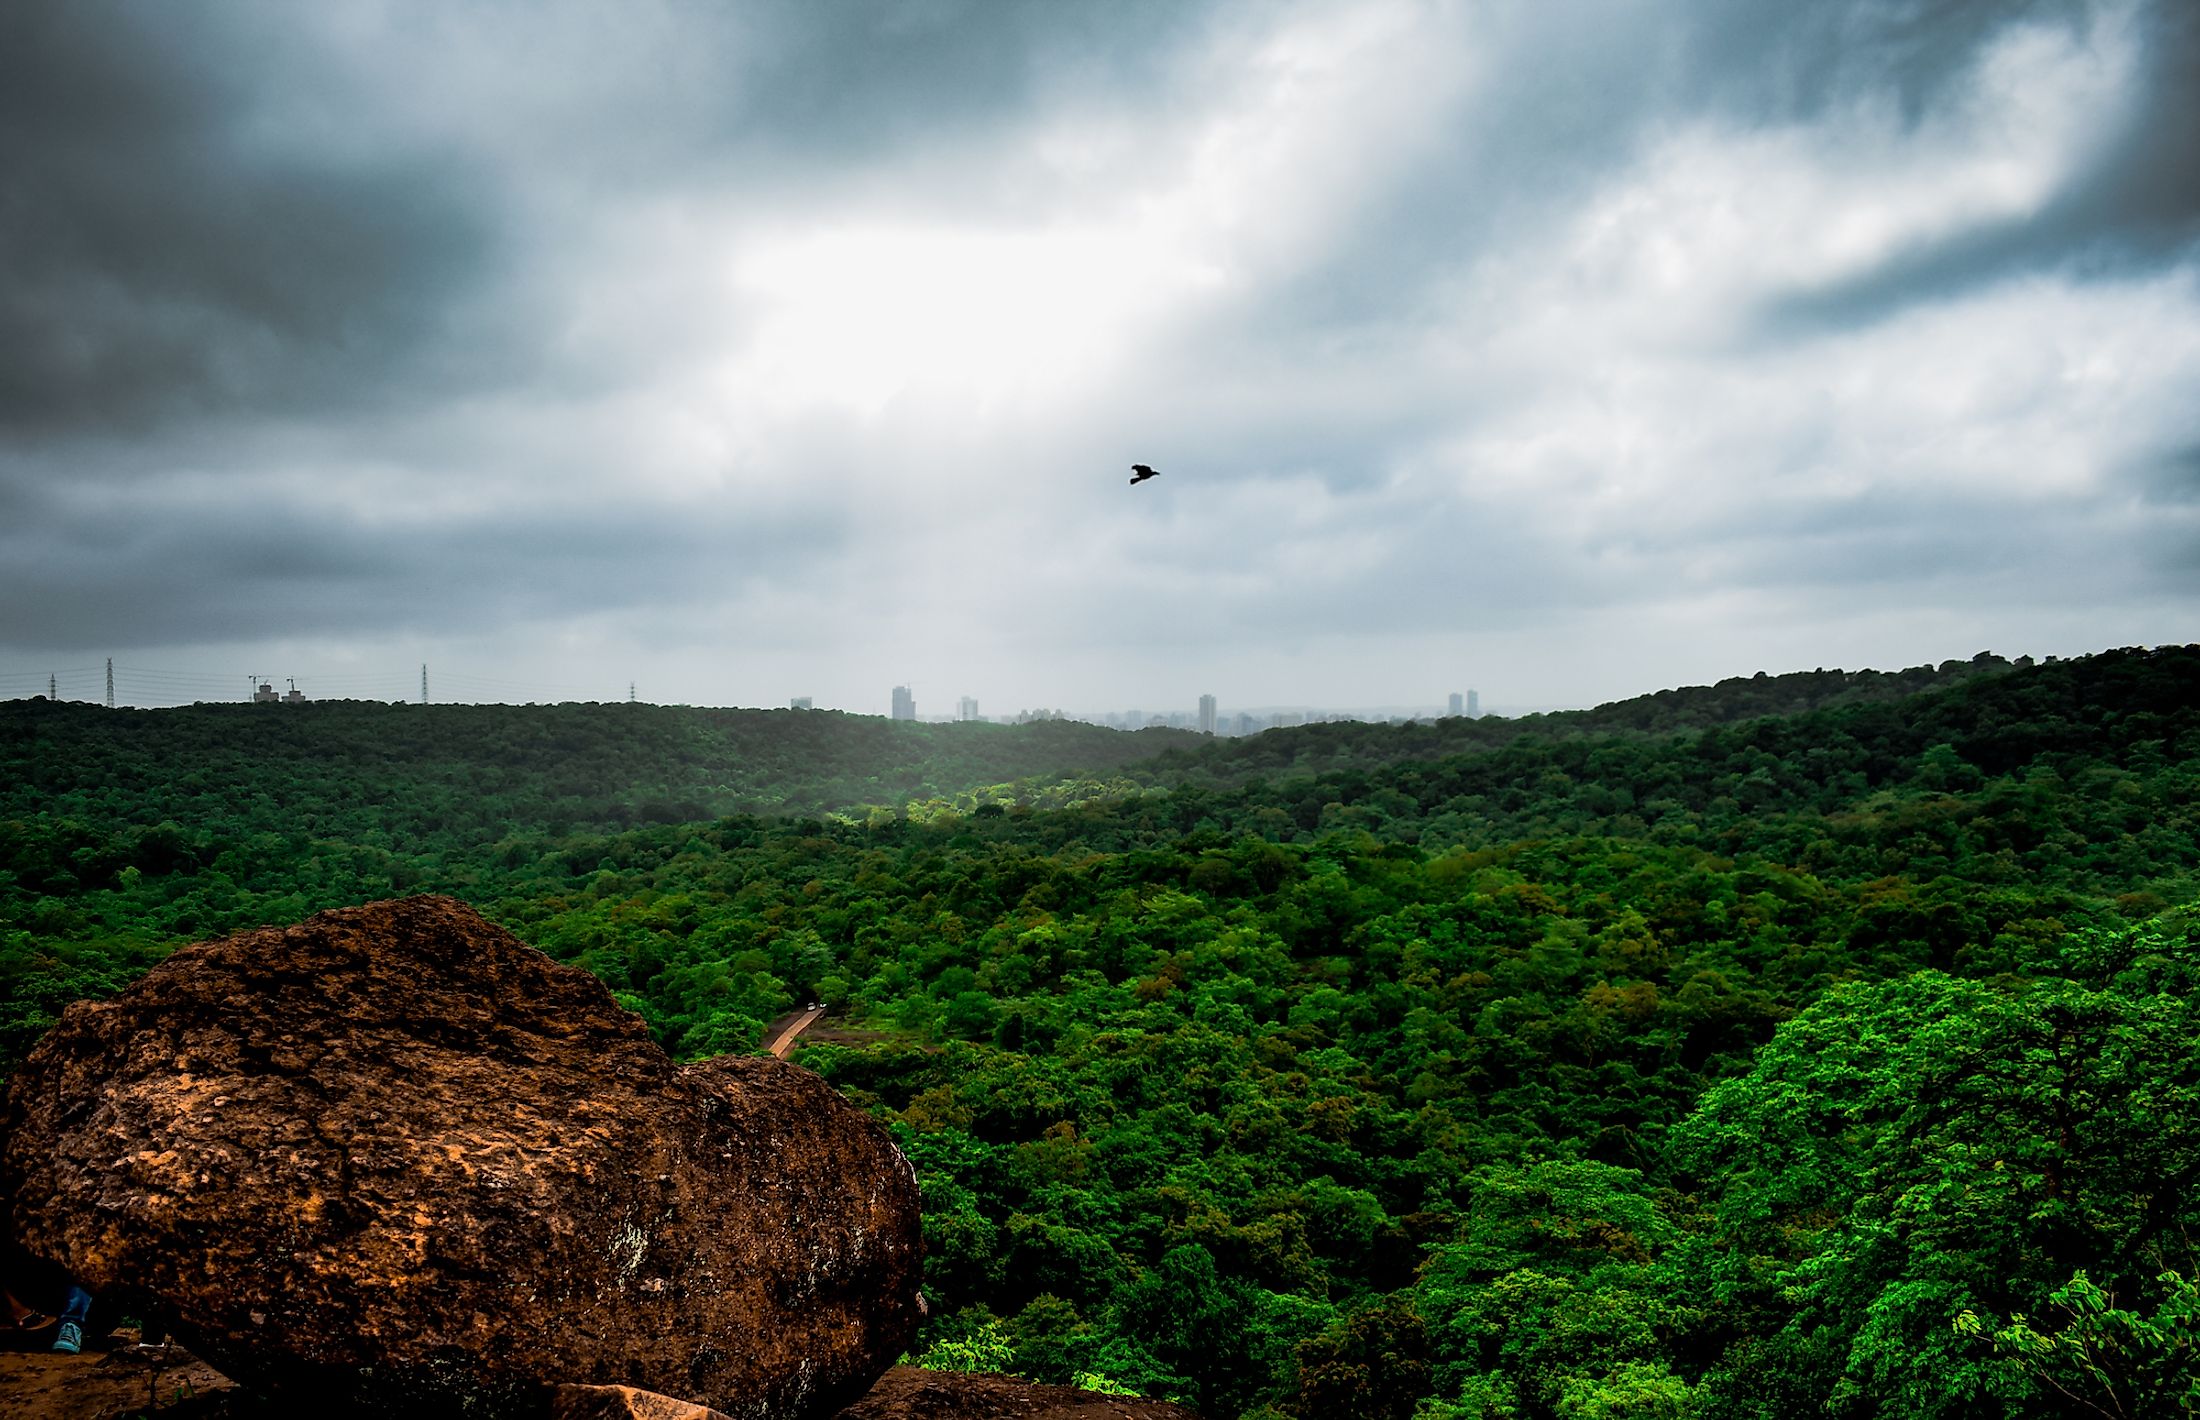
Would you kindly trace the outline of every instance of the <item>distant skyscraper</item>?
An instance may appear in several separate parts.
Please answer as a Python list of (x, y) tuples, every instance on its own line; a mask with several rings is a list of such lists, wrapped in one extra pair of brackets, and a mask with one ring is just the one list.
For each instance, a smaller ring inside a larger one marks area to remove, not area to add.
[(1471, 718), (1480, 716), (1479, 703), (1479, 694), (1477, 690), (1470, 689), (1466, 694), (1466, 714)]
[(807, 696), (793, 697), (789, 703), (789, 708), (795, 710), (809, 710), (813, 708), (813, 697)]
[(1460, 693), (1454, 692), (1449, 695), (1448, 708), (1448, 714), (1452, 717), (1459, 717), (1463, 715), (1463, 698)]
[(958, 704), (958, 719), (965, 722), (975, 721), (979, 719), (979, 704), (976, 698), (967, 695), (960, 698)]
[(1198, 728), (1201, 733), (1211, 735), (1215, 733), (1217, 718), (1216, 709), (1217, 705), (1216, 698), (1210, 694), (1203, 694), (1199, 699)]
[(892, 692), (892, 707), (891, 718), (896, 721), (914, 721), (917, 717), (912, 692), (908, 686), (895, 686)]

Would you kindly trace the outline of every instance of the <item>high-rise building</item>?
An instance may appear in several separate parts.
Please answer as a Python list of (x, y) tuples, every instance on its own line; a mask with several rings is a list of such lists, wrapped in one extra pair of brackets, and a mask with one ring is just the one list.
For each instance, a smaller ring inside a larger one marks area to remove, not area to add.
[(892, 692), (892, 705), (891, 718), (896, 721), (913, 721), (917, 718), (912, 692), (908, 686), (895, 686)]
[(1211, 694), (1204, 694), (1199, 697), (1198, 728), (1202, 734), (1213, 735), (1216, 731), (1216, 698)]
[(1464, 713), (1462, 694), (1454, 692), (1449, 695), (1448, 706), (1448, 715), (1452, 717), (1461, 717)]
[(1479, 694), (1477, 690), (1470, 689), (1466, 695), (1466, 714), (1471, 718), (1479, 717), (1480, 713), (1479, 702)]
[(795, 710), (809, 710), (814, 708), (813, 696), (799, 696), (790, 699), (789, 708)]
[(967, 695), (960, 698), (958, 702), (958, 720), (966, 722), (973, 722), (979, 719), (979, 704), (976, 698)]

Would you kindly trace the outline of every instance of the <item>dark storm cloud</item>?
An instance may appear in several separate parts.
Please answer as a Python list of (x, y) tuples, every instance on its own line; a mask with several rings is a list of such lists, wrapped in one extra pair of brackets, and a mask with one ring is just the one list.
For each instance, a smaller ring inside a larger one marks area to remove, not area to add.
[(2133, 553), (2161, 585), (2174, 594), (2188, 598), (2200, 596), (2200, 444), (2194, 444), (2140, 464), (2124, 485), (2134, 492), (2146, 514)]
[[(1884, 3), (1765, 4), (1758, 0), (1714, 0), (1682, 10), (1667, 6), (1541, 7), (1508, 13), (1492, 48), (1500, 53), (1451, 119), (1442, 148), (1358, 216), (1333, 260), (1301, 272), (1250, 316), (1247, 335), (1274, 340), (1295, 331), (1412, 319), (1425, 307), (1429, 288), (1497, 242), (1534, 229), (1643, 156), (1644, 146), (1689, 123), (1714, 122), (1740, 130), (1811, 124), (1848, 105), (1888, 98), (1912, 125), (1959, 93), (1986, 49), (2016, 25), (2052, 23), (2083, 36), (2099, 17), (2088, 0), (1888, 0)], [(2096, 261), (2160, 261), (2192, 241), (2200, 191), (2194, 180), (2200, 114), (2200, 23), (2170, 2), (2143, 14), (2150, 59), (2145, 103), (2107, 161), (2037, 219), (1957, 236), (1942, 246), (1911, 253), (1834, 291), (1805, 293), (1771, 313), (1779, 321), (1859, 320), (2032, 263), (2083, 253)]]
[(166, 516), (116, 524), (103, 499), (47, 508), (32, 532), (0, 530), (0, 645), (60, 649), (89, 645), (134, 647), (186, 642), (478, 630), (545, 622), (727, 592), (747, 580), (786, 576), (841, 546), (847, 534), (838, 518), (814, 512), (704, 516), (631, 501), (619, 505), (513, 508), (484, 519), (395, 520), (370, 526), (356, 519), (254, 507), (248, 499), (164, 509)]
[[(848, 5), (553, 7), (543, 10), (437, 7), (347, 32), (316, 12), (276, 5), (134, 6), (47, 3), (0, 11), (0, 374), (0, 428), (25, 433), (151, 425), (182, 415), (344, 410), (552, 376), (545, 280), (579, 280), (562, 249), (590, 212), (533, 212), (508, 188), (514, 176), (585, 180), (596, 203), (698, 182), (748, 183), (760, 198), (965, 133), (995, 137), (1066, 80), (1117, 88), (1130, 104), (1162, 80), (1153, 49), (1203, 21), (1196, 7), (1149, 3), (1088, 7), (939, 3)], [(516, 84), (536, 105), (504, 116), (493, 108)], [(446, 132), (406, 125), (413, 104), (433, 108)]]
[[(633, 641), (759, 619), (740, 589), (764, 581), (790, 619), (753, 635), (854, 638), (964, 621), (1023, 648), (1144, 638), (1197, 664), (1205, 647), (1548, 622), (1697, 591), (1790, 592), (1827, 608), (1928, 583), (2004, 599), (2016, 555), (2054, 561), (2036, 583), (2071, 586), (2107, 545), (2189, 587), (2190, 453), (2127, 476), (2132, 448), (2189, 448), (2196, 431), (2148, 391), (2186, 353), (2184, 296), (2164, 286), (2145, 340), (2060, 305), (2067, 367), (1957, 378), (1982, 348), (1889, 329), (1889, 315), (2019, 284), (2117, 286), (2190, 267), (2200, 211), (2200, 11), (2174, 0), (1881, 0), (1513, 5), (826, 3), (72, 5), (34, 0), (0, 14), (0, 646), (175, 644), (530, 626), (612, 612)], [(2056, 74), (2137, 34), (2128, 116), (2032, 211), (1956, 221), (1933, 205), (1933, 163), (1991, 165), (1962, 123), (1983, 65), (2026, 26), (2053, 34)], [(1743, 240), (1804, 242), (1854, 204), (1930, 208), (1864, 269), (1768, 261), (1706, 237), (1710, 212), (1779, 163), (1787, 211), (1743, 214)], [(2051, 400), (2064, 498), (1996, 498), (1949, 423), (1998, 451), (2030, 447), (1997, 424), (2032, 398)], [(1170, 473), (1141, 505), (1082, 501), (1140, 458)], [(1041, 307), (1092, 269), (1108, 296), (1020, 319), (1002, 289)], [(1861, 132), (1910, 186), (1837, 161)], [(2141, 539), (2104, 511), (2115, 496), (2162, 514)], [(1672, 288), (1635, 255), (1660, 242), (1677, 251)], [(1131, 584), (1169, 595), (1119, 610), (1107, 594)], [(2131, 398), (2082, 397), (2094, 365)], [(1942, 400), (1879, 408), (1943, 377)], [(934, 283), (972, 299), (897, 301)]]
[(2200, 508), (2200, 445), (2181, 450), (2149, 465), (2139, 479), (2141, 495), (2148, 503), (2177, 508)]
[(1717, 0), (1696, 10), (1677, 47), (1679, 92), (1693, 94), (1748, 123), (1808, 122), (1860, 97), (1883, 93), (1894, 95), (1906, 119), (1913, 123), (1951, 94), (1985, 45), (2015, 24), (2052, 21), (2083, 30), (2095, 9), (2087, 0), (1913, 0), (1772, 7), (1749, 0)]
[(84, 426), (138, 425), (193, 411), (264, 411), (388, 402), (406, 362), (433, 345), (456, 304), (484, 277), (496, 249), (495, 220), (468, 191), (470, 176), (440, 153), (396, 149), (320, 152), (286, 138), (277, 96), (254, 88), (255, 74), (280, 70), (307, 91), (336, 79), (323, 57), (280, 24), (225, 23), (236, 12), (190, 7), (27, 4), (0, 11), (0, 357), (0, 429), (40, 433)]
[[(1450, 120), (1445, 143), (1391, 191), (1368, 202), (1324, 259), (1282, 280), (1220, 340), (1261, 347), (1290, 342), (1318, 354), (1321, 339), (1394, 328), (1424, 320), (1432, 293), (1490, 251), (1527, 241), (1644, 155), (1645, 145), (1695, 122), (1742, 131), (1814, 124), (1857, 104), (1890, 101), (1912, 128), (1962, 99), (1984, 55), (2019, 26), (2047, 26), (2091, 45), (2122, 11), (2085, 0), (1914, 0), (1797, 6), (1714, 0), (1682, 12), (1660, 6), (1545, 9), (1514, 13), (1500, 43), (1513, 62), (1495, 63)], [(2104, 148), (2037, 212), (1964, 226), (1894, 250), (1873, 266), (1821, 287), (1775, 293), (1754, 314), (1756, 340), (1772, 346), (1861, 326), (2031, 271), (2120, 279), (2190, 261), (2200, 241), (2200, 6), (2153, 0), (2131, 16), (2143, 59), (2129, 115)]]
[[(0, 428), (55, 430), (201, 410), (342, 409), (470, 383), (539, 376), (541, 332), (525, 307), (545, 294), (515, 279), (523, 249), (558, 239), (524, 231), (492, 173), (456, 148), (385, 134), (385, 107), (407, 100), (397, 76), (429, 46), (456, 45), (464, 64), (421, 79), (452, 87), (474, 69), (548, 61), (587, 98), (616, 95), (581, 123), (547, 126), (535, 162), (580, 170), (608, 186), (709, 173), (761, 182), (818, 182), (913, 147), (996, 142), (1069, 87), (1118, 98), (1128, 112), (1185, 105), (1169, 53), (1244, 11), (1180, 5), (1026, 6), (940, 0), (895, 6), (636, 7), (613, 24), (586, 10), (446, 12), (439, 25), (392, 23), (369, 32), (365, 54), (279, 7), (15, 7), (0, 23), (0, 258), (13, 275), (0, 295)], [(1661, 7), (1515, 20), (1506, 36), (1524, 61), (1493, 65), (1478, 105), (1409, 186), (1374, 202), (1326, 260), (1275, 287), (1242, 324), (1242, 336), (1387, 319), (1419, 302), (1423, 277), (1455, 266), (1511, 207), (1552, 203), (1629, 158), (1645, 125), (1717, 108), (1745, 122), (1799, 121), (1855, 91), (1884, 87), (1925, 108), (2006, 25), (2047, 13), (2083, 25), (2084, 5), (1987, 3), (1775, 7), (1730, 0), (1674, 21)], [(2189, 226), (2190, 202), (2163, 197), (2165, 165), (2192, 164), (2192, 29), (2189, 20), (2152, 15), (2161, 37), (2154, 112), (2135, 126), (2128, 159), (2071, 206), (2126, 235), (2160, 241)], [(1809, 301), (1840, 310), (1903, 298), (2034, 237), (1987, 233)], [(356, 106), (354, 142), (283, 141), (291, 109)]]
[[(2081, 278), (2124, 277), (2187, 259), (2200, 241), (2200, 107), (2200, 9), (2163, 3), (2142, 11), (2136, 20), (2143, 59), (2131, 112), (2100, 154), (2036, 211), (1987, 222), (1897, 251), (1872, 269), (1816, 290), (1801, 292), (1774, 303), (1765, 316), (1773, 334), (1859, 326), (1920, 302), (1945, 299), (2012, 276), (2042, 270), (2062, 270)], [(2067, 6), (2068, 22), (2081, 36), (2098, 18), (2081, 6)]]
[(1155, 0), (1099, 5), (1004, 5), (988, 0), (922, 0), (893, 5), (787, 3), (752, 11), (749, 43), (755, 54), (742, 85), (721, 91), (714, 130), (700, 135), (714, 148), (764, 133), (782, 151), (810, 158), (872, 156), (917, 142), (936, 143), (963, 133), (990, 136), (1060, 99), (1064, 85), (1108, 86), (1126, 107), (1145, 103), (1165, 84), (1166, 68), (1153, 62), (1156, 53), (1205, 25), (1203, 7)]

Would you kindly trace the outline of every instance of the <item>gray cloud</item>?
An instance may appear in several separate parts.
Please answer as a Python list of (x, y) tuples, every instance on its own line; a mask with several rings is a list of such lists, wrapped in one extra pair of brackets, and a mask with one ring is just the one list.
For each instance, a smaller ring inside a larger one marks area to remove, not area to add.
[(1127, 106), (1152, 100), (1161, 84), (1156, 55), (1200, 31), (1209, 21), (1200, 8), (1149, 0), (1103, 7), (1002, 5), (979, 0), (942, 0), (892, 7), (803, 5), (797, 2), (768, 8), (769, 20), (758, 26), (761, 54), (710, 140), (739, 142), (758, 131), (808, 159), (858, 160), (964, 136), (986, 137), (1056, 103), (1064, 86), (1108, 94)]
[[(1869, 271), (1779, 300), (1766, 313), (1774, 332), (1862, 324), (1908, 307), (2039, 270), (2062, 270), (2081, 279), (2119, 278), (2190, 260), (2200, 238), (2200, 146), (2190, 136), (2200, 130), (2200, 15), (2187, 8), (2164, 6), (2144, 11), (2134, 22), (2144, 59), (2129, 112), (2098, 156), (2036, 211), (1987, 222), (1905, 248)], [(2080, 7), (2066, 7), (2073, 32), (2083, 37), (2093, 16)]]
[(1680, 84), (1749, 123), (1813, 121), (1859, 97), (1885, 92), (1896, 99), (1906, 120), (1913, 122), (1949, 98), (1985, 45), (2016, 24), (2055, 22), (2083, 32), (2096, 11), (2082, 0), (1889, 0), (1885, 3), (1780, 8), (1755, 5), (1746, 0), (1724, 0), (1702, 9), (1678, 37)]
[(2182, 449), (2144, 467), (2139, 478), (2141, 496), (2149, 503), (2174, 508), (2200, 508), (2200, 445)]
[[(137, 521), (118, 538), (104, 509), (75, 509), (42, 519), (38, 538), (0, 535), (0, 644), (59, 650), (90, 645), (123, 648), (294, 637), (479, 632), (688, 600), (701, 591), (723, 592), (747, 579), (793, 576), (805, 562), (831, 554), (845, 533), (828, 517), (805, 514), (762, 520), (698, 522), (644, 506), (519, 509), (483, 521), (370, 528), (282, 510), (266, 512), (230, 505), (180, 510), (167, 522)], [(77, 572), (88, 563), (102, 570), (96, 579)]]
[(452, 313), (487, 280), (497, 247), (496, 218), (469, 193), (469, 174), (428, 148), (322, 152), (285, 134), (291, 115), (248, 85), (252, 67), (299, 65), (289, 80), (310, 92), (326, 62), (309, 49), (179, 8), (31, 5), (0, 16), (0, 259), (11, 276), (0, 292), (0, 428), (31, 434), (120, 423), (144, 429), (183, 414), (388, 403), (404, 394), (407, 363), (433, 355)]
[[(1272, 294), (1261, 313), (1261, 334), (1414, 318), (1435, 282), (1497, 241), (1525, 239), (1611, 174), (1639, 160), (1643, 145), (1683, 124), (1712, 121), (1741, 129), (1812, 124), (1845, 107), (1885, 97), (1913, 125), (1952, 100), (1986, 49), (2017, 25), (2052, 23), (2083, 39), (2098, 17), (2083, 0), (1895, 0), (1891, 3), (1770, 6), (1748, 0), (1709, 0), (1680, 17), (1664, 6), (1536, 7), (1505, 15), (1487, 73), (1450, 115), (1446, 142), (1392, 191), (1367, 207), (1333, 259)], [(2190, 245), (2200, 201), (2191, 133), (2200, 121), (2200, 24), (2167, 5), (2140, 15), (2149, 61), (2139, 108), (2107, 156), (2044, 214), (1956, 236), (1835, 286), (1782, 299), (1769, 317), (1785, 323), (1859, 320), (2018, 270), (2076, 257), (2100, 264), (2171, 259)]]
[[(2174, 0), (1517, 6), (1236, 4), (437, 6), (364, 0), (334, 6), (14, 7), (0, 18), (0, 614), (0, 653), (278, 644), (355, 658), (363, 647), (479, 637), (522, 679), (573, 636), (696, 667), (695, 698), (779, 698), (772, 675), (856, 706), (881, 657), (944, 666), (991, 702), (1107, 704), (1228, 666), (1248, 699), (1399, 701), (1320, 688), (1477, 658), (1535, 685), (1505, 699), (1548, 702), (1737, 669), (1719, 656), (1825, 640), (1806, 662), (1942, 659), (1995, 625), (2122, 644), (2169, 624), (2193, 577), (2190, 380), (2200, 369), (2200, 20)], [(1123, 466), (1138, 459), (1169, 475), (1126, 498)], [(1870, 609), (1923, 599), (1940, 614), (1879, 623)]]

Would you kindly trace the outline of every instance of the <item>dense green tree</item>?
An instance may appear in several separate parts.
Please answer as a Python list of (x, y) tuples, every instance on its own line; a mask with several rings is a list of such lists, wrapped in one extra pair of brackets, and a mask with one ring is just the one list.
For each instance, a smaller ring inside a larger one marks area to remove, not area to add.
[(1935, 1416), (2036, 1403), (2055, 1411), (2023, 1366), (1972, 1345), (1954, 1323), (1959, 1316), (2040, 1314), (2077, 1272), (2150, 1308), (2178, 1294), (2164, 1278), (2193, 1270), (2192, 1239), (2200, 1229), (2200, 1006), (2200, 944), (2184, 934), (2080, 934), (2034, 964), (2038, 975), (1966, 982), (1929, 969), (1882, 983), (1841, 988), (1782, 1028), (1748, 1075), (1713, 1088), (1676, 1143), (1717, 1200), (1715, 1283), (1722, 1303), (1779, 1319), (1795, 1353), (1816, 1355), (1836, 1377), (1828, 1402), (1839, 1413)]
[(1293, 1413), (1311, 1420), (1410, 1420), (1422, 1399), (1431, 1394), (1427, 1336), (1420, 1318), (1406, 1298), (1387, 1298), (1358, 1310), (1338, 1327), (1298, 1345), (1298, 1387)]

